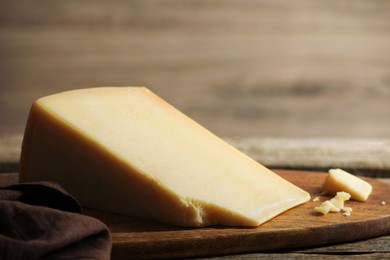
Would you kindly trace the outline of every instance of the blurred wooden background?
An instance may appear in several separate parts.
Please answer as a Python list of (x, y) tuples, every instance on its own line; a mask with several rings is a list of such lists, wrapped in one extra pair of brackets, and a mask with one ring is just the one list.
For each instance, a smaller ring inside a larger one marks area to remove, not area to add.
[(384, 138), (390, 135), (390, 1), (380, 0), (345, 1), (341, 0), (319, 1), (304, 0), (290, 1), (256, 1), (252, 0), (236, 1), (178, 1), (133, 0), (129, 1), (108, 1), (44, 0), (34, 1), (0, 1), (0, 133), (22, 133), (30, 105), (38, 97), (69, 89), (108, 85), (145, 85), (220, 136), (297, 137), (349, 137)]

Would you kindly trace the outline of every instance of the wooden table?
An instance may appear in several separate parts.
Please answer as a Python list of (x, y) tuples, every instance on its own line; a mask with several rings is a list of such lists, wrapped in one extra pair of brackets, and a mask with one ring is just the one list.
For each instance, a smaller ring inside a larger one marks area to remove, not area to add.
[[(334, 167), (340, 167), (350, 170), (354, 173), (371, 177), (377, 177), (382, 181), (390, 183), (390, 166), (388, 161), (390, 157), (389, 140), (335, 139), (271, 139), (249, 138), (226, 138), (226, 140), (252, 157), (272, 168), (279, 167), (293, 169), (307, 169), (322, 170)], [(220, 258), (249, 259), (263, 257), (275, 259), (319, 257), (330, 259), (347, 257), (354, 259), (382, 259), (390, 257), (390, 235), (366, 240), (327, 246), (270, 252), (264, 252), (216, 257)], [(16, 172), (18, 168), (18, 157), (20, 153), (20, 146), (22, 138), (21, 133), (11, 135), (0, 135), (0, 169), (4, 172)]]

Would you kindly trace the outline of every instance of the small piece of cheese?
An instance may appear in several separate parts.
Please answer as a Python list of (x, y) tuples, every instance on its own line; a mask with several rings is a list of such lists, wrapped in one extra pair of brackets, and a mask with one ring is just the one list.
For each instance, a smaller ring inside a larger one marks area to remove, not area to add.
[(336, 211), (340, 211), (344, 206), (344, 201), (348, 200), (352, 197), (351, 196), (349, 193), (343, 192), (338, 192), (335, 197), (330, 200), (330, 201), (338, 210)]
[[(337, 192), (336, 196), (333, 198), (322, 203), (319, 207), (315, 207), (314, 210), (323, 214), (327, 214), (330, 212), (341, 212), (339, 211), (345, 209), (345, 211), (349, 211), (343, 206), (345, 201), (350, 199), (351, 195), (345, 192)], [(352, 207), (350, 211), (349, 214), (352, 210)]]
[(326, 214), (328, 214), (330, 212), (337, 212), (337, 208), (328, 200), (324, 202), (318, 207), (313, 208), (318, 212), (319, 212), (325, 215)]
[(339, 169), (330, 169), (327, 176), (325, 181), (322, 187), (322, 189), (333, 195), (340, 191), (344, 191), (350, 193), (352, 199), (360, 201), (366, 201), (368, 198), (372, 190), (372, 186), (367, 182), (343, 170)]
[(341, 201), (346, 201), (350, 199), (351, 197), (351, 195), (349, 193), (342, 191), (341, 192), (337, 192), (335, 197), (334, 199)]
[(320, 197), (316, 197), (311, 201), (315, 202), (320, 200)]
[(341, 208), (342, 213), (343, 211), (342, 215), (345, 216), (350, 216), (352, 212), (352, 208), (350, 207), (345, 207)]
[(223, 141), (164, 101), (144, 87), (102, 87), (64, 92), (39, 99), (32, 105), (26, 129), (22, 147), (20, 177), (20, 182), (43, 180), (58, 182), (81, 202), (83, 206), (181, 226), (199, 227), (208, 225), (257, 226), (285, 211), (309, 200), (309, 194), (279, 176)]

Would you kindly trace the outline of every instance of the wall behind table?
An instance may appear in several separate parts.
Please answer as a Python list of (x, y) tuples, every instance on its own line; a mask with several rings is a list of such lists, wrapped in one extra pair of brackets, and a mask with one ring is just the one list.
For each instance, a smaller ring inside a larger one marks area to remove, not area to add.
[(373, 0), (357, 1), (178, 1), (80, 1), (72, 0), (52, 1), (48, 0), (34, 1), (0, 1), (0, 133), (22, 132), (31, 102), (38, 97), (69, 89), (107, 85), (145, 85), (220, 136), (296, 137), (389, 137), (390, 130), (390, 2)]

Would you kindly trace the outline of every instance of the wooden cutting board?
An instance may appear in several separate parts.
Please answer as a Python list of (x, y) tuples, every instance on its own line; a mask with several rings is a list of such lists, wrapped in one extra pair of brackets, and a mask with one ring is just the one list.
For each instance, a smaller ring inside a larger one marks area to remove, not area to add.
[[(311, 201), (287, 211), (264, 224), (256, 228), (228, 227), (222, 227), (216, 226), (198, 229), (190, 228), (180, 228), (157, 223), (89, 209), (85, 209), (85, 214), (98, 218), (108, 226), (111, 232), (113, 245), (112, 252), (112, 259), (168, 258), (181, 257), (208, 256), (250, 252), (255, 252), (322, 245), (370, 238), (390, 233), (390, 185), (374, 179), (363, 178), (373, 185), (373, 191), (367, 202), (347, 201), (345, 205), (353, 208), (352, 216), (347, 217), (339, 213), (332, 213), (325, 215), (318, 214), (312, 209), (331, 197), (321, 196), (319, 188), (325, 179), (326, 174), (317, 172), (282, 170), (274, 170), (281, 176), (310, 193), (313, 198), (320, 196), (320, 200), (315, 202)], [(0, 186), (17, 183), (17, 174), (0, 174)], [(388, 204), (382, 205), (382, 200)]]

